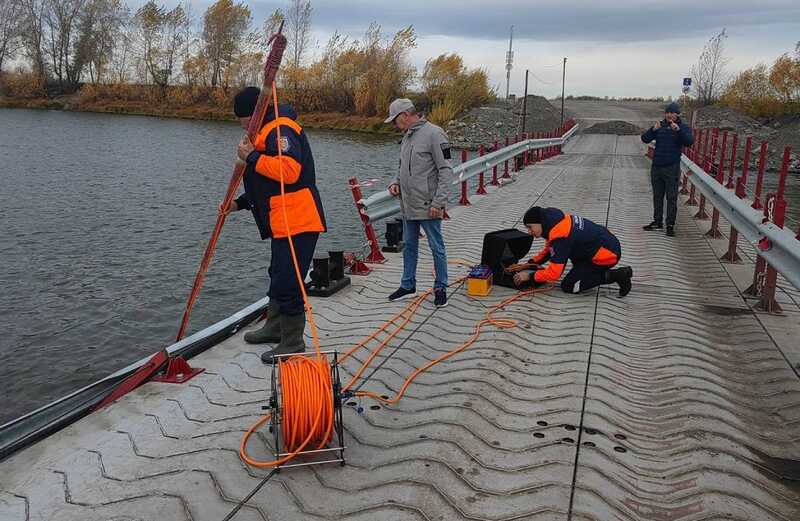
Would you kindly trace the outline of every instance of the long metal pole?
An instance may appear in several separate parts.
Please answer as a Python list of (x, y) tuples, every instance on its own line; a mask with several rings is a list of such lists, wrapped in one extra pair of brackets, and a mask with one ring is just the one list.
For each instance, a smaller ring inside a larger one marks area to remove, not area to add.
[(563, 58), (562, 73), (562, 84), (561, 107), (561, 124), (563, 127), (564, 117), (564, 107), (565, 85), (565, 70), (567, 58), (565, 57)]
[(526, 69), (525, 78), (525, 83), (523, 103), (522, 124), (521, 132), (524, 133), (526, 132), (526, 117), (527, 111), (526, 113), (528, 90), (528, 76), (530, 70)]

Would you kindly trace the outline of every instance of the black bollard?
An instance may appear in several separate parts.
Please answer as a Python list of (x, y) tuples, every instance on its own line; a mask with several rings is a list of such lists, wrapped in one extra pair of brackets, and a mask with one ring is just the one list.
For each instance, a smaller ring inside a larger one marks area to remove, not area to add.
[(344, 275), (344, 256), (342, 251), (330, 251), (327, 256), (316, 256), (313, 260), (313, 268), (310, 274), (311, 281), (306, 283), (306, 293), (311, 296), (327, 297), (332, 295), (350, 284), (350, 278)]
[(313, 267), (310, 276), (315, 287), (328, 287), (330, 284), (330, 275), (329, 258), (326, 256), (315, 256), (313, 260)]
[(331, 280), (336, 281), (342, 279), (344, 276), (344, 251), (329, 251), (329, 263), (330, 267), (329, 271)]

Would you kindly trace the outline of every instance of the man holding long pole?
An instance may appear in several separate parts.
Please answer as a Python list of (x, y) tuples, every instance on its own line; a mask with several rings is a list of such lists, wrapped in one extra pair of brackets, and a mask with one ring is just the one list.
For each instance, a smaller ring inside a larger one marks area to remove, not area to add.
[[(263, 352), (261, 359), (266, 363), (275, 355), (297, 353), (305, 351), (303, 336), (305, 324), (305, 311), (301, 291), (294, 270), (289, 243), (290, 234), (293, 241), (301, 274), (305, 275), (311, 263), (319, 234), (326, 230), (323, 208), (316, 185), (314, 160), (306, 135), (296, 120), (297, 115), (289, 105), (280, 105), (276, 115), (272, 107), (268, 110), (261, 130), (252, 142), (245, 136), (238, 148), (238, 158), (247, 164), (244, 179), (245, 193), (230, 204), (229, 211), (251, 210), (262, 239), (271, 238), (269, 301), (266, 321), (261, 329), (245, 333), (244, 340), (249, 343), (277, 343), (276, 348)], [(257, 87), (247, 87), (235, 96), (234, 111), (244, 129), (248, 126), (260, 92)], [(282, 212), (286, 208), (291, 229), (287, 231)], [(281, 195), (281, 175), (286, 193)]]

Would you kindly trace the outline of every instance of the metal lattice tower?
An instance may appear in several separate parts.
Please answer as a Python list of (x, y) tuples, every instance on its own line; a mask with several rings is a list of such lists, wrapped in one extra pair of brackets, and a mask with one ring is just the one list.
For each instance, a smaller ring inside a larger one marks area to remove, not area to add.
[(509, 95), (510, 74), (513, 66), (513, 52), (512, 48), (513, 38), (513, 24), (510, 29), (509, 49), (506, 55), (506, 68), (507, 74), (506, 95), (505, 97), (508, 101)]

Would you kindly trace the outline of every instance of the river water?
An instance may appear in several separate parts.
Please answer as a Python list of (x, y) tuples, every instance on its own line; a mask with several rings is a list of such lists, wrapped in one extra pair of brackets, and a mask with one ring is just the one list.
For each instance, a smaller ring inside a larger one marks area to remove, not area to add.
[[(235, 147), (243, 132), (235, 124), (99, 114), (0, 109), (0, 368), (0, 424), (100, 378), (173, 342), (189, 291), (231, 174)], [(365, 240), (346, 180), (351, 177), (388, 179), (397, 167), (397, 138), (347, 132), (308, 130), (317, 168), (317, 179), (331, 232), (322, 235), (317, 251), (358, 248)], [(269, 242), (261, 241), (249, 211), (229, 215), (204, 287), (193, 312), (190, 333), (213, 323), (266, 295)]]

